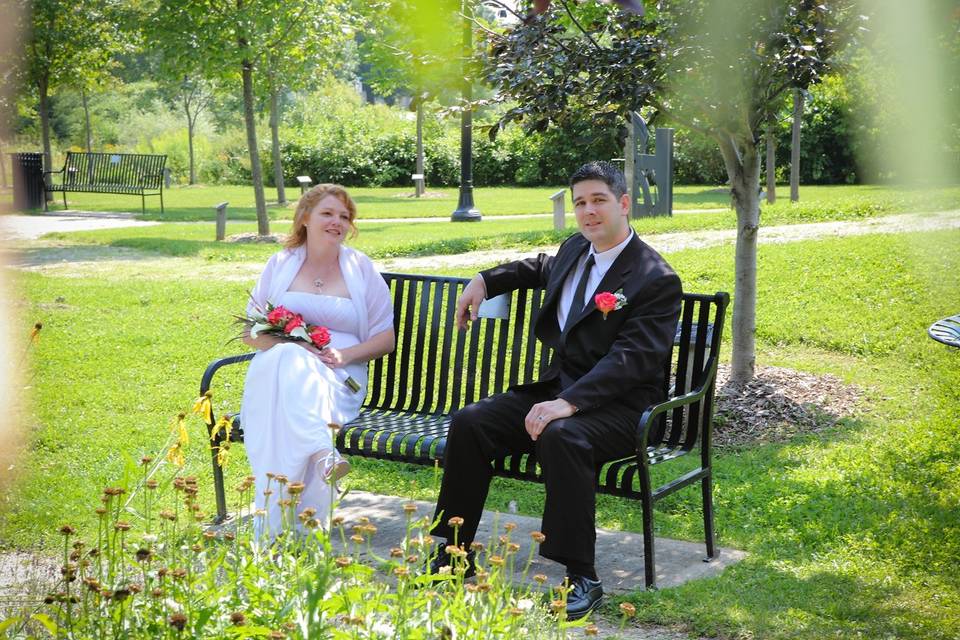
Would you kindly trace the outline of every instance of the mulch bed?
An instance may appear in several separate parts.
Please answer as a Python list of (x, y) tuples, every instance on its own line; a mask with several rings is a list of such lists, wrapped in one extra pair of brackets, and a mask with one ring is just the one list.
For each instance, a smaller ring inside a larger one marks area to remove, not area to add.
[(864, 393), (860, 388), (845, 383), (834, 375), (815, 375), (779, 367), (757, 366), (755, 378), (739, 390), (727, 384), (730, 370), (729, 365), (719, 365), (717, 381), (717, 396), (713, 442), (718, 447), (736, 447), (758, 443), (784, 442), (798, 435), (822, 432), (835, 426), (839, 420), (856, 415)]
[(286, 240), (287, 234), (283, 233), (273, 233), (266, 236), (262, 236), (253, 232), (229, 235), (226, 239), (227, 242), (236, 243), (252, 243), (257, 244), (261, 243), (272, 244), (282, 243)]

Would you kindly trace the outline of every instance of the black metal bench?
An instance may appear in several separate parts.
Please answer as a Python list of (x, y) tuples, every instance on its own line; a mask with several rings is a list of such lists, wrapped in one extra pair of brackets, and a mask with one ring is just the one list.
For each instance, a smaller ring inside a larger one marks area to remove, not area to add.
[[(543, 290), (523, 290), (483, 303), (478, 321), (466, 332), (458, 332), (453, 321), (456, 299), (468, 280), (458, 278), (383, 273), (393, 295), (397, 347), (394, 352), (370, 363), (368, 393), (359, 417), (338, 431), (337, 446), (345, 454), (431, 466), (442, 460), (450, 412), (517, 383), (535, 380), (541, 364), (549, 362), (549, 350), (535, 340), (532, 328), (543, 298)], [(689, 484), (701, 483), (707, 559), (715, 557), (712, 499), (711, 435), (716, 371), (728, 293), (709, 295), (685, 294), (671, 362), (663, 377), (668, 400), (646, 410), (637, 426), (637, 455), (607, 463), (597, 470), (598, 492), (637, 499), (642, 503), (646, 586), (654, 587), (653, 503)], [(676, 459), (699, 450), (700, 465), (653, 489), (649, 466)], [(523, 454), (494, 461), (497, 476), (541, 482), (534, 457)], [(216, 449), (223, 437), (222, 430), (212, 444), (218, 522), (227, 517), (222, 470), (216, 462)], [(200, 393), (208, 392), (215, 373), (223, 366), (251, 360), (253, 353), (219, 359), (208, 366), (201, 380)], [(243, 430), (235, 414), (231, 439), (242, 442)], [(210, 430), (218, 419), (211, 415)]]
[[(162, 193), (163, 187), (163, 177), (166, 155), (99, 153), (76, 152), (68, 151), (66, 157), (63, 169), (56, 171), (44, 171), (45, 190), (50, 193), (63, 192), (64, 207), (67, 208), (66, 192), (82, 192), (141, 195), (143, 212), (145, 213), (145, 196), (160, 195), (161, 214), (164, 210)], [(59, 174), (59, 182), (55, 183), (51, 178)]]

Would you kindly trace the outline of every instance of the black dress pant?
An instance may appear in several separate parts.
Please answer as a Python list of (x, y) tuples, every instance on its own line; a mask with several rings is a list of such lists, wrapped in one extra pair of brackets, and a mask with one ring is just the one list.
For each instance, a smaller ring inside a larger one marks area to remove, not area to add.
[(508, 454), (533, 453), (539, 463), (545, 484), (546, 498), (541, 530), (547, 538), (540, 548), (540, 555), (566, 565), (593, 566), (595, 548), (595, 487), (597, 467), (606, 461), (632, 455), (635, 451), (635, 436), (639, 413), (618, 402), (551, 422), (534, 442), (524, 427), (524, 419), (535, 403), (556, 399), (560, 384), (547, 382), (517, 387), (468, 406), (453, 414), (444, 455), (444, 472), (435, 517), (441, 518), (432, 533), (453, 543), (453, 530), (447, 523), (450, 517), (459, 516), (465, 519), (456, 540), (469, 546), (475, 536), (492, 477), (492, 460)]

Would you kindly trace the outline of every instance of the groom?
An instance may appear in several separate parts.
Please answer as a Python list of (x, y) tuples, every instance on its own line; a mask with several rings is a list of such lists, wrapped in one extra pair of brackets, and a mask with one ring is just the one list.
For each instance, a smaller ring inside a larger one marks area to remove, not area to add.
[[(580, 167), (569, 179), (579, 232), (565, 240), (554, 257), (545, 255), (505, 264), (480, 273), (469, 282), (457, 302), (457, 325), (462, 329), (475, 319), (481, 301), (520, 288), (545, 288), (546, 295), (535, 324), (536, 337), (554, 350), (553, 358), (536, 383), (516, 386), (466, 407), (452, 415), (444, 457), (444, 474), (437, 505), (438, 523), (432, 533), (453, 543), (454, 533), (448, 522), (454, 515), (464, 518), (456, 537), (468, 550), (475, 535), (492, 476), (491, 460), (507, 454), (534, 453), (543, 473), (546, 495), (541, 531), (546, 535), (539, 554), (565, 565), (571, 589), (567, 601), (567, 618), (578, 619), (599, 605), (604, 591), (594, 568), (596, 469), (602, 462), (634, 454), (637, 422), (645, 408), (663, 399), (665, 371), (679, 315), (682, 290), (678, 276), (657, 252), (640, 240), (629, 225), (629, 199), (623, 174), (608, 162), (591, 162)], [(431, 570), (435, 571), (451, 562), (442, 546)]]

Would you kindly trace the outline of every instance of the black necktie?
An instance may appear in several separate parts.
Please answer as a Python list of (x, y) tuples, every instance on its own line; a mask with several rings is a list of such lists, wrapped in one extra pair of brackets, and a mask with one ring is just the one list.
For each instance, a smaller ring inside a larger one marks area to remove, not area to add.
[(564, 330), (570, 327), (575, 317), (578, 316), (585, 306), (584, 300), (587, 284), (590, 278), (591, 271), (595, 261), (593, 253), (590, 253), (584, 265), (584, 268), (575, 290), (568, 312), (565, 324)]

